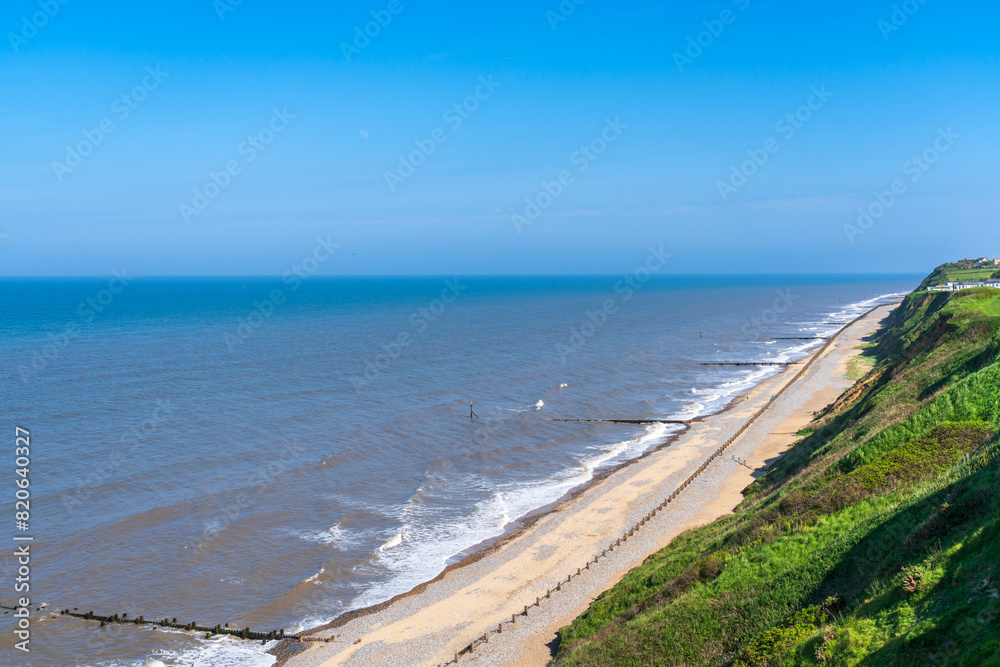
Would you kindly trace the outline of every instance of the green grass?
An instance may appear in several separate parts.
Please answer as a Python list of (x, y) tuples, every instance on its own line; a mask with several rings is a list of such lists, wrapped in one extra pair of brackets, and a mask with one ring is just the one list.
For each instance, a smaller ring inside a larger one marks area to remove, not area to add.
[(974, 269), (948, 270), (948, 281), (976, 281), (989, 279), (995, 273), (997, 269), (993, 267), (983, 269)]
[(777, 667), (786, 665), (1000, 667), (1000, 371), (1000, 293), (983, 289), (951, 293), (916, 292), (907, 298), (869, 348), (874, 368), (856, 367), (858, 388), (797, 435), (802, 439), (744, 492), (746, 499), (734, 514), (680, 536), (595, 600), (584, 614), (562, 630), (555, 663), (570, 666), (692, 666)]
[(964, 299), (963, 304), (965, 309), (972, 310), (977, 310), (991, 317), (1000, 317), (1000, 290), (993, 288), (976, 288), (976, 289), (962, 292)]
[(850, 381), (855, 382), (865, 376), (875, 365), (875, 361), (873, 358), (861, 355), (857, 355), (850, 358), (847, 363), (846, 379)]

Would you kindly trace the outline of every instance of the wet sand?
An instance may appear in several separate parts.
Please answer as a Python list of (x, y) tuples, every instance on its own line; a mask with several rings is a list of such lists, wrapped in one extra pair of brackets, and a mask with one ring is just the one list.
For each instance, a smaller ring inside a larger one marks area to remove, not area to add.
[[(894, 306), (883, 306), (856, 321), (814, 354), (809, 368), (796, 379), (803, 366), (793, 366), (759, 385), (725, 411), (696, 424), (668, 444), (594, 482), (500, 540), (450, 568), (434, 580), (374, 608), (354, 612), (311, 634), (318, 638), (334, 637), (334, 641), (315, 645), (286, 661), (289, 667), (331, 667), (335, 665), (435, 665), (446, 663), (478, 637), (502, 624), (504, 630), (459, 658), (459, 664), (500, 665), (545, 665), (558, 630), (582, 613), (599, 593), (614, 585), (630, 570), (681, 533), (730, 513), (742, 500), (742, 490), (797, 439), (793, 435), (852, 384), (846, 378), (847, 362)], [(785, 387), (789, 386), (736, 441), (662, 511), (643, 525), (635, 535), (546, 598), (545, 593), (583, 566), (666, 498), (723, 443)], [(541, 603), (511, 625), (511, 618), (542, 597)], [(747, 461), (749, 468), (736, 463), (731, 456)]]

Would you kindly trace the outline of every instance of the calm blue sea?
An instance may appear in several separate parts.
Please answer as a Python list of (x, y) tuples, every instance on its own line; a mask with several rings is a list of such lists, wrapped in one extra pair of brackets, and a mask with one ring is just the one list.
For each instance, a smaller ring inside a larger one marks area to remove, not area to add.
[[(532, 510), (553, 502), (606, 466), (617, 465), (665, 441), (676, 427), (560, 422), (558, 418), (687, 418), (712, 413), (775, 370), (700, 366), (699, 362), (796, 359), (818, 342), (780, 338), (822, 338), (888, 295), (909, 292), (919, 276), (810, 276), (588, 277), (309, 279), (296, 285), (276, 279), (102, 279), (0, 280), (0, 402), (6, 442), (0, 485), (13, 500), (15, 425), (31, 431), (31, 600), (50, 606), (33, 617), (30, 656), (15, 650), (12, 615), (0, 616), (0, 665), (142, 665), (155, 658), (169, 665), (270, 665), (259, 644), (202, 640), (183, 633), (119, 626), (102, 628), (44, 613), (63, 608), (292, 631), (326, 622), (345, 611), (385, 600), (437, 575), (444, 567)], [(0, 603), (12, 604), (16, 567), (12, 540), (4, 550)], [(5, 533), (15, 536), (12, 499)]]

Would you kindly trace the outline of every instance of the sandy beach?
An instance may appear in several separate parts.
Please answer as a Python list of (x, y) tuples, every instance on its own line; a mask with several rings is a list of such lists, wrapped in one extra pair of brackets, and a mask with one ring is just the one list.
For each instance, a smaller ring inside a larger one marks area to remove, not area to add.
[[(749, 392), (725, 411), (691, 427), (675, 441), (610, 474), (561, 503), (529, 525), (484, 552), (449, 569), (433, 581), (372, 610), (347, 616), (312, 634), (316, 638), (333, 638), (287, 660), (289, 667), (349, 665), (439, 665), (452, 660), (472, 642), (490, 631), (489, 640), (457, 658), (459, 664), (500, 665), (545, 665), (558, 630), (583, 612), (596, 596), (619, 581), (623, 575), (682, 532), (728, 514), (742, 499), (742, 490), (796, 440), (794, 434), (852, 384), (846, 377), (848, 361), (894, 306), (881, 306), (845, 328), (829, 344), (813, 353), (811, 365), (796, 379), (803, 366), (793, 365)], [(593, 558), (654, 509), (784, 387), (788, 387), (742, 434), (665, 508), (643, 524), (630, 538), (593, 564)], [(573, 576), (546, 599), (546, 592)], [(732, 456), (746, 461), (748, 468), (732, 460)]]

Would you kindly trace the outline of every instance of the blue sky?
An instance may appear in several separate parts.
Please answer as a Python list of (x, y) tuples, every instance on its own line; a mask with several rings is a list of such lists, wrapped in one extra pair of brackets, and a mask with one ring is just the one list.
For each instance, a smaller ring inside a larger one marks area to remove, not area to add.
[[(82, 0), (9, 0), (0, 14), (0, 108), (6, 121), (0, 128), (0, 275), (105, 275), (124, 265), (135, 275), (280, 274), (314, 249), (318, 235), (342, 246), (323, 274), (615, 273), (632, 269), (660, 244), (673, 255), (670, 272), (920, 272), (952, 257), (1000, 253), (997, 156), (1000, 152), (997, 6), (968, 1), (818, 3), (813, 7), (755, 0), (682, 3), (563, 1), (452, 3), (379, 0), (351, 3), (180, 0), (167, 4)], [(859, 207), (879, 214), (865, 228), (858, 227)], [(354, 40), (367, 26), (374, 38)]]

